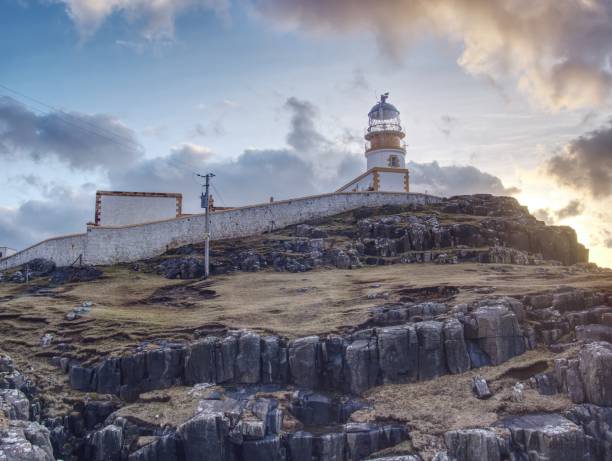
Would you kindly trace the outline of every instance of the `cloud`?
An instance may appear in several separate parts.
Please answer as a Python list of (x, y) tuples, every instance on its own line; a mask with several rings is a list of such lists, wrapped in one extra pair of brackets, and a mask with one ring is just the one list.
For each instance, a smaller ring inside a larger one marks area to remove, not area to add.
[(546, 208), (542, 208), (534, 211), (533, 214), (537, 219), (545, 222), (546, 224), (551, 225), (555, 223), (555, 218), (550, 209)]
[[(68, 14), (74, 22), (82, 38), (86, 38), (94, 34), (104, 21), (114, 14), (118, 13), (124, 15), (131, 21), (144, 21), (143, 35), (149, 39), (158, 39), (171, 38), (174, 34), (175, 19), (180, 14), (188, 10), (199, 9), (211, 10), (222, 15), (226, 14), (229, 4), (229, 0), (81, 0), (54, 0), (65, 5)], [(132, 45), (132, 42), (122, 42), (123, 45)]]
[(86, 223), (93, 220), (95, 198), (90, 192), (81, 189), (73, 190), (61, 187), (48, 187), (46, 200), (28, 200), (16, 208), (0, 208), (0, 244), (17, 249), (22, 249), (46, 238), (78, 232), (85, 232)]
[(440, 122), (436, 123), (436, 127), (446, 136), (450, 136), (451, 133), (458, 123), (458, 119), (449, 115), (442, 115), (440, 118)]
[(560, 209), (556, 213), (557, 219), (563, 219), (577, 216), (583, 213), (584, 209), (584, 205), (578, 200), (571, 200), (566, 206)]
[(562, 153), (554, 156), (546, 163), (547, 172), (561, 184), (577, 190), (586, 192), (595, 198), (603, 198), (612, 196), (612, 121), (607, 125), (588, 133), (574, 140), (565, 146)]
[[(289, 115), (289, 129), (286, 137), (287, 147), (276, 149), (248, 149), (235, 159), (227, 160), (221, 159), (208, 147), (193, 143), (183, 143), (171, 148), (168, 155), (151, 158), (141, 158), (130, 164), (120, 163), (120, 169), (115, 166), (117, 159), (103, 165), (107, 169), (110, 187), (115, 190), (178, 192), (183, 194), (186, 212), (198, 212), (202, 181), (194, 173), (215, 172), (212, 192), (216, 204), (222, 206), (236, 206), (266, 202), (273, 196), (275, 200), (331, 192), (365, 171), (365, 159), (362, 153), (353, 153), (342, 142), (330, 139), (317, 129), (318, 109), (310, 102), (291, 97), (287, 99), (283, 107)], [(26, 175), (17, 179), (39, 190), (46, 200), (29, 200), (16, 209), (0, 210), (0, 242), (19, 248), (53, 235), (82, 231), (85, 223), (92, 219), (94, 204), (93, 191), (88, 184), (75, 191), (47, 184), (38, 177)], [(479, 193), (508, 194), (515, 191), (504, 187), (499, 178), (469, 166), (441, 166), (433, 162), (426, 164), (410, 163), (412, 189), (440, 195)]]
[(498, 177), (482, 171), (472, 166), (440, 166), (436, 160), (430, 163), (423, 163), (407, 162), (410, 173), (411, 191), (427, 192), (434, 195), (446, 196), (482, 193), (488, 193), (496, 195), (511, 195), (520, 192), (516, 187), (506, 188)]
[(608, 0), (473, 0), (436, 0), (418, 1), (390, 0), (382, 2), (372, 2), (361, 0), (256, 0), (258, 11), (284, 25), (317, 32), (345, 33), (349, 31), (370, 31), (375, 34), (381, 47), (388, 55), (397, 58), (405, 52), (406, 46), (423, 37), (435, 35), (443, 37), (463, 47), (457, 62), (465, 71), (498, 85), (510, 81), (529, 96), (535, 102), (551, 109), (570, 108), (601, 104), (608, 97), (612, 84), (610, 69), (610, 58), (612, 54), (612, 3)]
[(216, 191), (212, 191), (217, 205), (232, 206), (268, 201), (270, 197), (280, 199), (333, 191), (363, 171), (365, 162), (362, 155), (355, 155), (341, 145), (326, 137), (317, 129), (318, 109), (310, 102), (290, 96), (283, 106), (290, 116), (290, 125), (286, 137), (287, 147), (279, 149), (249, 149), (233, 160), (219, 160), (209, 148), (192, 143), (185, 143), (172, 149), (169, 155), (141, 161), (129, 169), (110, 171), (110, 177), (113, 188), (137, 190), (157, 190), (169, 192), (183, 191), (186, 207), (196, 212), (199, 205), (200, 181), (194, 177), (194, 172), (214, 172), (216, 176), (213, 181)]
[(40, 115), (35, 113), (19, 102), (9, 97), (0, 97), (0, 157), (6, 159), (24, 155), (36, 161), (50, 157), (54, 157), (75, 169), (87, 170), (103, 167), (107, 168), (131, 164), (138, 160), (143, 154), (142, 149), (133, 131), (111, 116), (101, 114), (92, 115), (75, 112), (68, 113), (55, 111)]

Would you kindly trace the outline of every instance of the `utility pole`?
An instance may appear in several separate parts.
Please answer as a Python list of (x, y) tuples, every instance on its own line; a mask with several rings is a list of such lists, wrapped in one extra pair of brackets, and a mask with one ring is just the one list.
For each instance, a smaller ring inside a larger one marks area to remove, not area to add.
[(204, 191), (201, 195), (201, 208), (206, 209), (205, 224), (205, 233), (204, 237), (205, 245), (205, 276), (208, 277), (210, 273), (210, 196), (209, 192), (210, 186), (210, 181), (215, 175), (212, 173), (208, 173), (204, 175), (197, 174), (197, 176), (205, 179)]

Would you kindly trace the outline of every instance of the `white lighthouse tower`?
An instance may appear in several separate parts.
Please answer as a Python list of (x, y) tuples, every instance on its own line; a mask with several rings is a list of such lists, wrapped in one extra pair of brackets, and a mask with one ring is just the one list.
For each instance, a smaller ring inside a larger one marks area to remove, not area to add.
[(406, 153), (404, 140), (405, 134), (401, 126), (399, 112), (395, 106), (387, 102), (389, 93), (381, 95), (380, 100), (368, 113), (369, 122), (365, 134), (365, 154), (367, 161), (367, 171), (339, 189), (338, 192), (377, 191), (402, 192), (409, 192), (409, 172), (405, 165), (405, 157)]

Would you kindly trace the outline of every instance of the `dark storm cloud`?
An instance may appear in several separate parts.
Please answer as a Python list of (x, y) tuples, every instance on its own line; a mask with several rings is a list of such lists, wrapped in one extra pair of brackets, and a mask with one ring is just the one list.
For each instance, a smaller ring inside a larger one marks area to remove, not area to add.
[(510, 79), (537, 102), (553, 108), (585, 106), (603, 103), (609, 94), (612, 83), (609, 60), (612, 53), (612, 3), (608, 0), (481, 0), (431, 0), (423, 1), (389, 0), (381, 2), (362, 0), (254, 0), (260, 12), (285, 26), (296, 27), (313, 32), (344, 34), (348, 31), (372, 31), (385, 52), (397, 59), (404, 53), (406, 45), (432, 35), (442, 36), (464, 47), (457, 63), (469, 73), (480, 76), (496, 85)]
[(91, 115), (74, 112), (51, 112), (44, 114), (37, 114), (19, 102), (11, 98), (5, 96), (0, 98), (0, 157), (11, 158), (25, 155), (36, 161), (51, 157), (58, 159), (73, 168), (85, 170), (98, 167), (109, 168), (132, 164), (142, 156), (142, 151), (133, 131), (115, 119), (107, 115)]
[(496, 195), (510, 195), (520, 192), (515, 188), (506, 188), (498, 177), (482, 171), (472, 166), (441, 166), (435, 161), (430, 163), (421, 163), (409, 162), (408, 167), (410, 171), (410, 182), (412, 191), (427, 192), (431, 194), (445, 196), (481, 193), (488, 193)]
[(596, 198), (604, 198), (612, 195), (612, 120), (608, 125), (588, 133), (569, 143), (561, 154), (556, 155), (549, 160), (547, 164), (548, 173), (554, 177), (559, 183), (581, 191), (586, 191)]
[(319, 133), (315, 126), (315, 122), (318, 112), (314, 105), (307, 101), (300, 100), (294, 97), (289, 97), (284, 105), (291, 113), (290, 130), (286, 137), (288, 145), (297, 151), (302, 152), (309, 152), (320, 148), (329, 143), (324, 136)]
[(578, 200), (571, 200), (566, 206), (560, 209), (556, 213), (557, 219), (563, 219), (577, 216), (582, 214), (584, 210), (584, 205)]

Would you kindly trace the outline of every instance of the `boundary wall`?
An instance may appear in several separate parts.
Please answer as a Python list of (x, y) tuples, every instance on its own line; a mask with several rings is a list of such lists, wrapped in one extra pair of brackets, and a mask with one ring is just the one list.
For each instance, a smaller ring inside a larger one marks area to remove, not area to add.
[[(154, 222), (119, 227), (89, 226), (86, 233), (55, 238), (43, 241), (0, 261), (0, 270), (18, 266), (36, 258), (50, 259), (60, 266), (72, 264), (81, 254), (84, 264), (104, 265), (122, 262), (130, 262), (157, 256), (173, 248), (202, 241), (204, 237), (205, 213)], [(342, 192), (300, 198), (211, 212), (211, 240), (217, 240), (251, 236), (293, 225), (315, 218), (324, 217), (363, 207), (377, 207), (387, 205), (405, 205), (438, 203), (442, 198), (417, 193), (368, 192)]]

